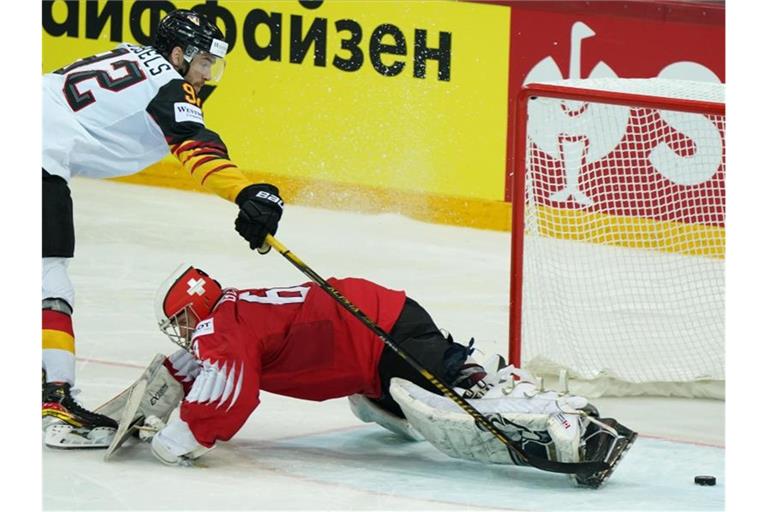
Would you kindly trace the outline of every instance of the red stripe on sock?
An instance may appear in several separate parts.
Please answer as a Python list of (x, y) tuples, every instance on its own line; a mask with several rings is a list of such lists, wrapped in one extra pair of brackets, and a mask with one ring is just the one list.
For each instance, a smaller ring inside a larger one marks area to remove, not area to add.
[(42, 310), (42, 329), (55, 330), (64, 332), (74, 337), (71, 316), (61, 312), (52, 310)]

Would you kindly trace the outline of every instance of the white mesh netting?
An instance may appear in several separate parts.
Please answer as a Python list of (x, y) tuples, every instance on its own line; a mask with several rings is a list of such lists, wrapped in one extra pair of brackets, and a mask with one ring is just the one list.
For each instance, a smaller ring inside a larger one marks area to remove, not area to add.
[[(539, 97), (528, 102), (525, 196), (525, 233), (523, 249), (522, 350), (523, 365), (538, 373), (555, 373), (564, 367), (573, 378), (635, 384), (724, 382), (725, 122), (724, 115), (683, 113), (671, 110), (602, 104), (596, 98), (587, 102)], [(557, 85), (723, 103), (724, 85), (656, 79), (564, 80)], [(710, 391), (656, 391), (652, 394), (712, 395)]]

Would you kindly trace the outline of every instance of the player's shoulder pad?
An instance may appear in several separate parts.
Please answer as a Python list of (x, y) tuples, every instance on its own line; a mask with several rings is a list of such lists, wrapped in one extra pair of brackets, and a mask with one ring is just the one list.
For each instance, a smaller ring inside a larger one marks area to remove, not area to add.
[(171, 101), (176, 101), (185, 102), (200, 107), (202, 106), (202, 98), (198, 96), (193, 86), (185, 80), (180, 78), (170, 80), (159, 89), (156, 98)]
[(233, 288), (226, 288), (222, 290), (222, 295), (214, 306), (213, 310), (215, 311), (223, 304), (227, 302), (237, 302), (240, 290)]
[(162, 86), (147, 107), (147, 111), (159, 125), (165, 136), (175, 143), (186, 139), (193, 138), (201, 129), (205, 128), (204, 118), (201, 106), (202, 102), (191, 85), (182, 79), (174, 79)]
[(202, 110), (202, 101), (198, 96), (191, 84), (182, 79), (178, 79), (170, 81), (159, 90), (155, 100), (167, 102), (168, 106), (172, 104), (174, 120), (177, 123), (189, 122), (204, 125), (204, 120)]

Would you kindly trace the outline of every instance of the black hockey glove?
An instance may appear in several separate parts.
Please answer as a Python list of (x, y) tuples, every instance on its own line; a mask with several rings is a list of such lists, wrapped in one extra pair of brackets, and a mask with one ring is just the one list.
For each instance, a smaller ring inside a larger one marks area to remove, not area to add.
[(283, 202), (279, 195), (278, 188), (270, 184), (254, 184), (246, 187), (239, 193), (235, 201), (240, 209), (239, 213), (235, 221), (235, 229), (242, 237), (248, 241), (251, 249), (258, 249), (259, 253), (266, 254), (272, 247), (265, 243), (266, 234), (275, 234), (283, 211)]

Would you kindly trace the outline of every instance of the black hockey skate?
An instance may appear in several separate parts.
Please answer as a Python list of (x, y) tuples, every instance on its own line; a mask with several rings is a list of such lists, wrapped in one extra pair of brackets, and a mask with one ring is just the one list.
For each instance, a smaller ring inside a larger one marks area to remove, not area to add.
[(75, 428), (91, 430), (100, 427), (117, 429), (117, 422), (110, 417), (89, 411), (84, 408), (72, 397), (70, 384), (66, 383), (53, 382), (44, 384), (42, 392), (42, 416), (44, 420), (59, 420)]
[(607, 463), (610, 468), (587, 475), (574, 475), (575, 481), (580, 485), (595, 489), (600, 487), (612, 474), (620, 461), (636, 440), (637, 433), (622, 425), (612, 418), (599, 418), (591, 421), (585, 439), (584, 460), (589, 462), (600, 461)]

